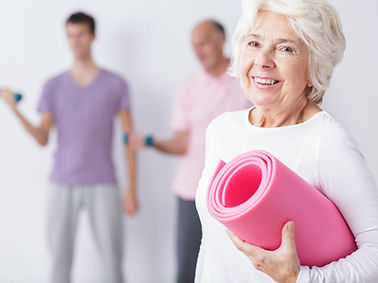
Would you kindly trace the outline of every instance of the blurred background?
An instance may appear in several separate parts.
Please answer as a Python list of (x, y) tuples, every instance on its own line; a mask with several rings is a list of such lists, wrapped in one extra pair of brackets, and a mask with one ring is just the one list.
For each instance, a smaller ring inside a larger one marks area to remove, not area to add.
[[(81, 10), (93, 15), (97, 22), (97, 39), (93, 51), (95, 61), (101, 66), (117, 72), (126, 78), (131, 88), (132, 109), (136, 130), (142, 133), (150, 133), (158, 137), (168, 137), (171, 132), (169, 126), (174, 93), (178, 84), (199, 67), (190, 45), (190, 30), (196, 22), (209, 17), (217, 19), (226, 26), (228, 38), (226, 50), (230, 54), (230, 40), (240, 14), (240, 1), (226, 0), (60, 0), (6, 0), (0, 2), (0, 87), (9, 87), (24, 94), (24, 98), (20, 105), (21, 111), (37, 123), (40, 119), (36, 109), (43, 84), (50, 77), (68, 68), (71, 62), (70, 52), (66, 41), (64, 23), (69, 14)], [(15, 283), (47, 283), (50, 265), (46, 237), (46, 214), (48, 178), (52, 164), (55, 147), (54, 134), (47, 148), (40, 148), (26, 133), (4, 102), (0, 100), (0, 282)], [(325, 97), (323, 108), (332, 114), (350, 130), (359, 145), (376, 180), (378, 180), (378, 134), (377, 117), (378, 93), (375, 83), (378, 75), (378, 34), (376, 30), (378, 23), (378, 2), (371, 0), (350, 1), (330, 0), (340, 14), (347, 41), (347, 48), (344, 59), (336, 69), (331, 85)], [(138, 177), (141, 210), (134, 219), (125, 219), (125, 257), (124, 268), (129, 283), (173, 283), (175, 264), (174, 254), (175, 200), (170, 189), (177, 159), (148, 150), (139, 154)], [(73, 272), (74, 282), (99, 282), (99, 262), (85, 212), (80, 219)], [(122, 190), (126, 180), (122, 154), (123, 150), (120, 123), (115, 128), (114, 158)]]

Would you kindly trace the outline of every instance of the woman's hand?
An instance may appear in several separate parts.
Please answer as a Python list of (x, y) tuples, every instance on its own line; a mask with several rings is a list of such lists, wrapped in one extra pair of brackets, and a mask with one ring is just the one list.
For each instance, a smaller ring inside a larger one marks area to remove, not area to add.
[(277, 282), (282, 283), (295, 283), (297, 279), (300, 269), (300, 265), (296, 249), (295, 243), (294, 222), (290, 221), (285, 224), (282, 230), (282, 239), (281, 246), (277, 249), (273, 251), (269, 251), (245, 242), (228, 230), (227, 232), (236, 247), (246, 255), (254, 265), (256, 269), (265, 273)]

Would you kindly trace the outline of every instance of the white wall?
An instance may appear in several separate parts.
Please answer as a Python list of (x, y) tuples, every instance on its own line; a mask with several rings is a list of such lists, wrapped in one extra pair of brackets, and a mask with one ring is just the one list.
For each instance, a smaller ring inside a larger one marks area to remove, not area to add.
[[(189, 32), (195, 21), (211, 16), (224, 22), (230, 36), (240, 14), (239, 2), (230, 0), (138, 0), (133, 1), (111, 0), (60, 0), (16, 0), (0, 2), (0, 86), (10, 86), (24, 93), (25, 97), (19, 108), (34, 121), (38, 122), (38, 115), (35, 110), (43, 82), (50, 76), (67, 68), (71, 61), (65, 38), (63, 23), (68, 14), (79, 9), (87, 11), (96, 17), (98, 25), (98, 37), (94, 51), (96, 60), (102, 65), (123, 75), (131, 84), (133, 109), (136, 127), (142, 133), (152, 133), (159, 137), (168, 136), (172, 101), (175, 87), (186, 76), (197, 69), (198, 65), (189, 46)], [(47, 148), (41, 149), (26, 133), (1, 100), (0, 102), (0, 282), (47, 282), (49, 261), (45, 230), (47, 181), (54, 151), (54, 138)], [(378, 139), (375, 111), (378, 100), (378, 94), (375, 86), (378, 58), (378, 37), (376, 31), (378, 24), (378, 2), (370, 0), (352, 1), (332, 0), (341, 16), (348, 44), (344, 59), (336, 70), (323, 107), (348, 127), (358, 142), (377, 181), (378, 179), (377, 149)], [(125, 268), (129, 282), (142, 283), (160, 283), (173, 282), (174, 268), (174, 238), (175, 202), (170, 191), (171, 180), (177, 160), (151, 151), (140, 153), (139, 164), (139, 181), (141, 210), (138, 216), (131, 220), (126, 220), (126, 257)], [(98, 282), (100, 265), (84, 213), (79, 230), (74, 272), (75, 282)], [(125, 183), (121, 144), (116, 142), (114, 154), (121, 183)], [(121, 140), (119, 124), (116, 131), (117, 142)]]

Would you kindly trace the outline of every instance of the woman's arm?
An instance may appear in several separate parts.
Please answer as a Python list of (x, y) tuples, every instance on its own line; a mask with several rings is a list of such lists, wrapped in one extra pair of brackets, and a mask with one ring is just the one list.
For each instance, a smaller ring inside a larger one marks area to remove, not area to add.
[(297, 282), (303, 283), (312, 282), (338, 283), (345, 282), (351, 283), (355, 282), (366, 283), (378, 282), (378, 191), (372, 176), (369, 171), (365, 161), (354, 140), (347, 131), (340, 125), (329, 127), (325, 130), (318, 148), (318, 169), (320, 184), (326, 196), (335, 203), (348, 224), (356, 240), (358, 250), (353, 253), (349, 256), (336, 262), (333, 262), (321, 268), (317, 267), (302, 267)]
[(296, 252), (294, 238), (294, 230), (287, 225), (283, 228), (281, 247), (274, 251), (268, 251), (244, 242), (233, 234), (228, 232), (236, 247), (246, 255), (254, 265), (256, 269), (265, 273), (279, 283), (321, 283), (378, 283), (378, 190), (362, 156), (354, 140), (342, 126), (338, 125), (325, 130), (317, 147), (317, 160), (313, 160), (318, 166), (316, 172), (319, 185), (327, 197), (334, 202), (344, 217), (355, 237), (358, 250), (346, 257), (322, 267), (314, 267), (300, 266)]

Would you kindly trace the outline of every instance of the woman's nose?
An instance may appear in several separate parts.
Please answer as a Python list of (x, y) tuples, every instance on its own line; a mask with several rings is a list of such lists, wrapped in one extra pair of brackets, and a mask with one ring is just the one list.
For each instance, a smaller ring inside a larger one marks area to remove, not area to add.
[(272, 54), (269, 51), (261, 49), (256, 54), (254, 64), (256, 67), (263, 68), (273, 68), (275, 65)]

